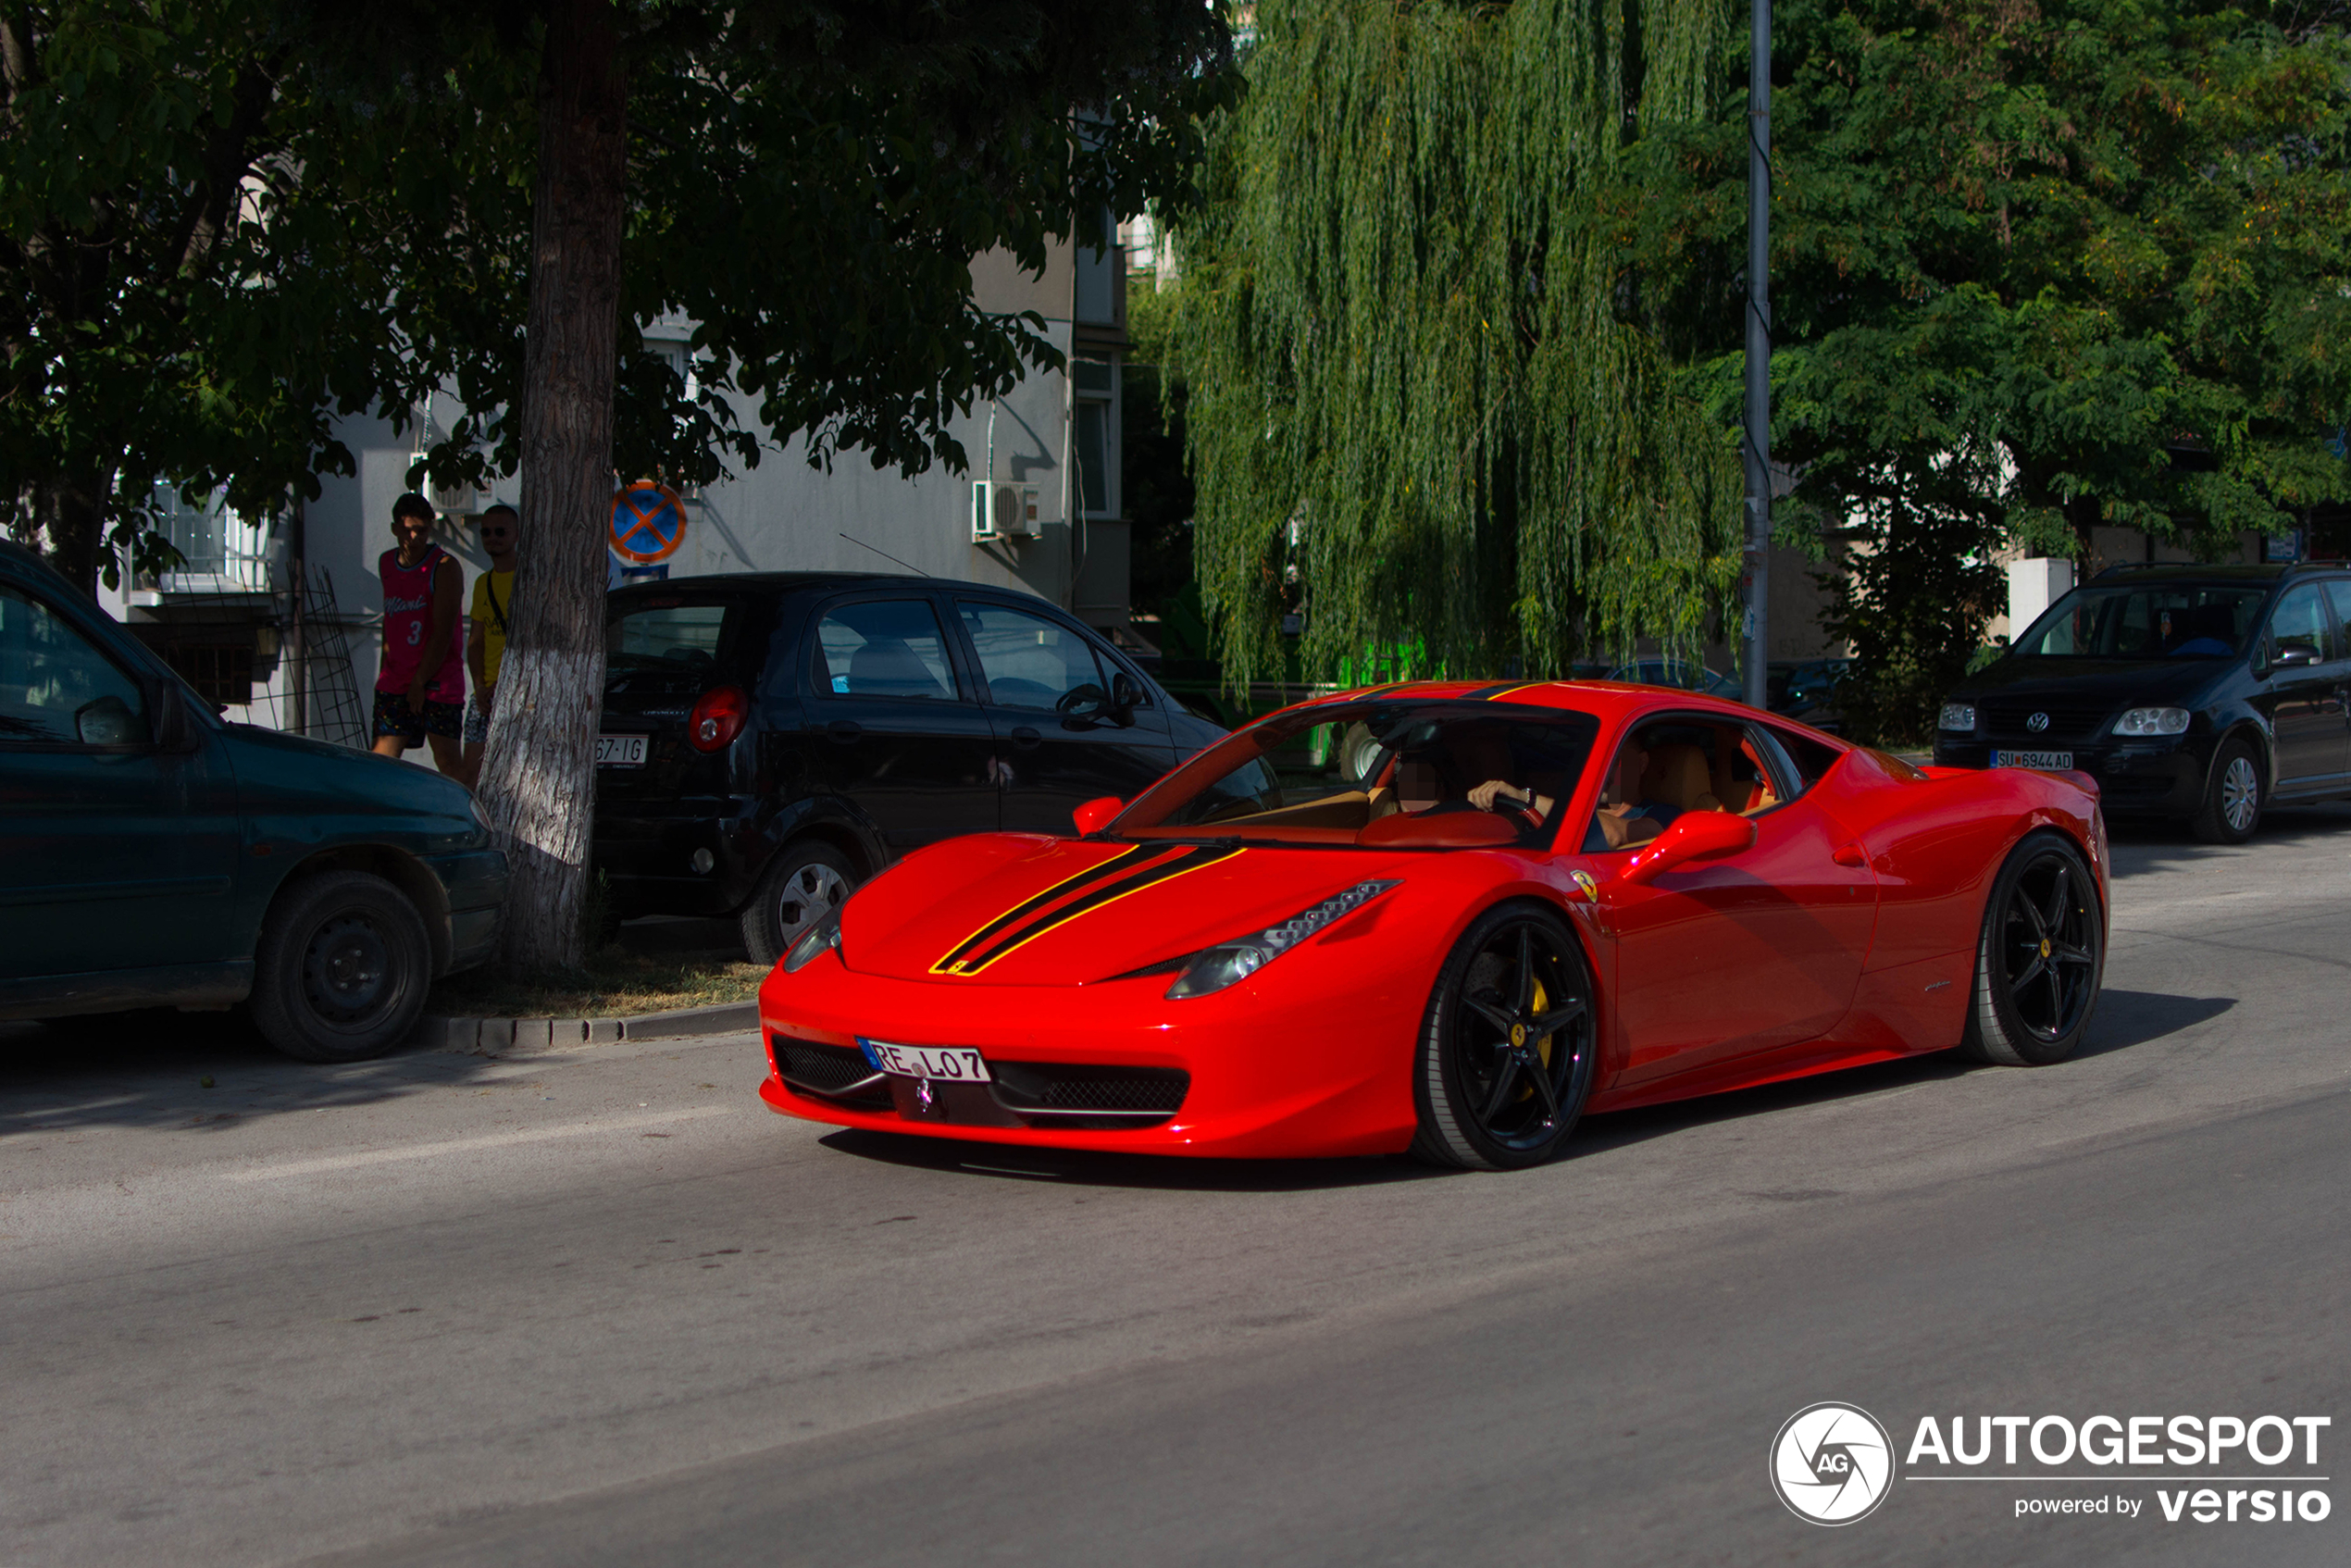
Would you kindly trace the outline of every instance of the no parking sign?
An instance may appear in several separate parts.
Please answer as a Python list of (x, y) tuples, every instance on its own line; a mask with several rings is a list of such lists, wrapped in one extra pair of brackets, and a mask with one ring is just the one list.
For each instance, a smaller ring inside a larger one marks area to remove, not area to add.
[(629, 565), (645, 566), (666, 560), (681, 547), (688, 524), (682, 499), (669, 487), (649, 480), (640, 480), (615, 493), (608, 532), (608, 544), (613, 554)]

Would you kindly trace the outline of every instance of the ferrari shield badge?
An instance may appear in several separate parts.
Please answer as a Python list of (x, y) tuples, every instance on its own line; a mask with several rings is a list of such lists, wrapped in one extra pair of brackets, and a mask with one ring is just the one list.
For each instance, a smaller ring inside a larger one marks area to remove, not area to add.
[(1598, 903), (1598, 884), (1596, 878), (1588, 872), (1579, 869), (1572, 872), (1572, 877), (1587, 901)]

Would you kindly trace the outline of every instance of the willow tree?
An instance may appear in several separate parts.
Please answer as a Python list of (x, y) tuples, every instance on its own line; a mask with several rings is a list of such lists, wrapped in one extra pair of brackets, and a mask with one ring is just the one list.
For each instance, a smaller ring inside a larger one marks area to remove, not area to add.
[(1211, 124), (1204, 204), (1176, 229), (1185, 274), (1175, 342), (1190, 388), (1188, 448), (1199, 489), (1195, 567), (1231, 682), (1275, 671), (1282, 617), (1301, 611), (1308, 671), (1327, 676), (1398, 651), (1410, 672), (1557, 674), (1585, 647), (1616, 650), (1645, 635), (1686, 647), (1710, 631), (1735, 584), (1740, 478), (1735, 445), (1681, 385), (1632, 316), (1617, 235), (1593, 220), (1593, 200), (1646, 122), (1699, 113), (1730, 18), (1719, 0), (1518, 0), (1508, 6), (1435, 0), (1266, 0), (1245, 64), (1247, 96)]

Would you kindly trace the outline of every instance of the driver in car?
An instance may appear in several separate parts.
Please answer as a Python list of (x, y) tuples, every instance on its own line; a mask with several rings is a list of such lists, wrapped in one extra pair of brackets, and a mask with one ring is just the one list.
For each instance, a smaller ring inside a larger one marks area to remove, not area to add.
[[(1608, 849), (1619, 849), (1651, 840), (1682, 813), (1670, 803), (1642, 798), (1642, 781), (1650, 755), (1636, 738), (1624, 742), (1601, 795), (1601, 803), (1595, 820)], [(1539, 819), (1548, 819), (1555, 803), (1551, 797), (1497, 779), (1489, 779), (1471, 789), (1468, 801), (1482, 811), (1495, 811), (1498, 802), (1508, 802), (1532, 811)]]

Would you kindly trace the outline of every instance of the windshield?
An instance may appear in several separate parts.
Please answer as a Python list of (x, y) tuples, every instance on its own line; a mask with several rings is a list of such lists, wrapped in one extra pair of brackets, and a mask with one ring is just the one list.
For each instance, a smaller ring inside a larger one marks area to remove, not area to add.
[(2262, 588), (2168, 583), (2084, 587), (2068, 593), (2017, 640), (2010, 652), (2014, 657), (2084, 657), (2132, 660), (2229, 657), (2243, 647), (2269, 591)]
[(1229, 840), (1381, 848), (1536, 847), (1548, 842), (1588, 759), (1598, 724), (1588, 713), (1490, 703), (1366, 700), (1275, 716), (1225, 740), (1143, 794), (1109, 829), (1111, 838)]

